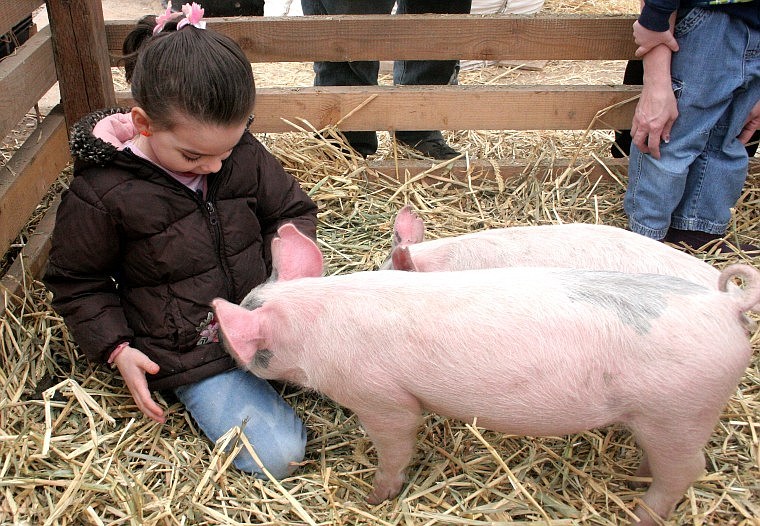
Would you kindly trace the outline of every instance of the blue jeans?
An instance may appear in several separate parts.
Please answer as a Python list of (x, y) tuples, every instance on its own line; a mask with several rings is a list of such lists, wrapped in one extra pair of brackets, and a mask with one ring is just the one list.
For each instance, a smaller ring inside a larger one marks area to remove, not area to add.
[[(240, 426), (247, 420), (243, 432), (253, 447), (266, 469), (278, 479), (288, 476), (297, 468), (291, 462), (300, 462), (305, 455), (306, 432), (301, 421), (293, 410), (268, 382), (240, 369), (233, 369), (197, 382), (175, 388), (174, 392), (207, 437), (214, 443), (234, 426)], [(244, 447), (232, 462), (242, 471), (264, 478), (263, 473)]]
[(721, 235), (726, 232), (731, 218), (731, 210), (740, 196), (748, 172), (748, 157), (744, 147), (737, 138), (753, 106), (760, 98), (760, 32), (717, 9), (693, 8), (677, 21), (675, 35), (681, 50), (672, 56), (671, 74), (679, 115), (672, 128), (670, 142), (660, 144), (661, 159), (655, 159), (632, 145), (629, 162), (629, 181), (624, 202), (630, 230), (655, 239), (662, 239), (670, 227)]
[[(314, 62), (315, 86), (342, 86), (377, 85), (379, 69), (379, 61), (355, 61), (353, 62)], [(435, 61), (408, 61), (400, 60), (394, 62), (394, 85), (444, 85), (456, 82), (459, 60)], [(390, 14), (396, 0), (301, 0), (303, 15), (374, 14)], [(471, 7), (471, 0), (398, 0), (397, 14), (418, 14), (429, 13), (452, 14), (469, 14)], [(365, 155), (373, 153), (377, 148), (377, 138), (375, 132), (366, 131), (344, 133), (349, 143)], [(398, 131), (395, 136), (402, 142), (413, 145), (420, 141), (433, 138), (443, 140), (440, 131)]]

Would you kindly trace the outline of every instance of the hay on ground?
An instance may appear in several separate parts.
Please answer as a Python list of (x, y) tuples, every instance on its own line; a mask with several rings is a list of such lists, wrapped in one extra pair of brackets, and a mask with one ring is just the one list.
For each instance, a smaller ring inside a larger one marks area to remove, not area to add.
[[(216, 444), (210, 444), (179, 405), (162, 399), (169, 417), (163, 426), (143, 417), (115, 370), (85, 364), (60, 317), (51, 310), (49, 293), (30, 277), (22, 298), (4, 296), (5, 315), (0, 322), (0, 524), (39, 525), (175, 525), (198, 524), (422, 525), (551, 524), (556, 526), (627, 524), (641, 491), (630, 487), (641, 453), (626, 430), (613, 426), (564, 437), (516, 437), (486, 431), (467, 423), (427, 414), (418, 436), (418, 450), (407, 472), (409, 482), (396, 500), (373, 507), (365, 503), (375, 469), (375, 451), (354, 415), (319, 394), (282, 386), (283, 394), (304, 420), (309, 432), (306, 459), (293, 477), (280, 481), (261, 481), (241, 473), (230, 465), (235, 452), (248, 446), (239, 429), (233, 429)], [(259, 137), (320, 205), (319, 238), (329, 274), (377, 269), (390, 251), (393, 217), (403, 205), (412, 204), (424, 220), (430, 239), (497, 227), (567, 222), (603, 223), (623, 227), (624, 176), (601, 183), (580, 176), (582, 167), (594, 159), (607, 159), (612, 132), (444, 132), (455, 147), (481, 159), (525, 159), (525, 176), (509, 179), (472, 172), (462, 179), (440, 171), (424, 179), (401, 173), (399, 181), (374, 172), (363, 159), (340, 153), (334, 129), (319, 136), (298, 132)], [(760, 526), (760, 336), (753, 335), (754, 357), (706, 447), (707, 470), (680, 502), (671, 520), (678, 525)], [(537, 74), (566, 84), (572, 78), (622, 79), (622, 63), (580, 71), (583, 66), (549, 62), (541, 72), (496, 67), (462, 74), (462, 82), (534, 83)], [(753, 168), (737, 207), (728, 240), (759, 245), (760, 168)], [(630, 12), (639, 3), (628, 0), (600, 3), (553, 0), (546, 5), (557, 12), (577, 12), (579, 4), (592, 4), (602, 12)], [(760, 257), (702, 251), (695, 255), (720, 268), (740, 260), (760, 267)], [(577, 170), (546, 180), (536, 166), (559, 158), (575, 158)], [(310, 65), (292, 65), (287, 78), (269, 79), (269, 85), (306, 85), (311, 81)], [(381, 133), (379, 160), (412, 155)], [(257, 82), (271, 72), (259, 64)]]
[[(293, 477), (280, 482), (256, 480), (235, 470), (225, 446), (246, 447), (235, 429), (216, 446), (207, 441), (179, 405), (168, 406), (169, 421), (163, 426), (143, 418), (117, 374), (108, 368), (92, 368), (81, 360), (61, 319), (50, 310), (48, 293), (34, 281), (21, 299), (5, 298), (15, 304), (0, 324), (2, 347), (0, 377), (4, 390), (0, 408), (0, 522), (26, 524), (519, 524), (620, 524), (631, 520), (630, 511), (642, 493), (629, 487), (641, 454), (627, 431), (614, 426), (567, 437), (532, 438), (508, 436), (429, 414), (419, 434), (419, 449), (408, 471), (409, 481), (398, 499), (373, 508), (364, 502), (374, 474), (375, 458), (372, 446), (353, 414), (317, 394), (287, 387), (282, 391), (304, 420), (310, 433), (306, 460)], [(329, 274), (375, 269), (389, 253), (393, 218), (403, 204), (413, 204), (427, 224), (429, 237), (449, 236), (486, 228), (577, 221), (625, 226), (621, 206), (624, 181), (598, 184), (581, 177), (544, 181), (528, 176), (500, 181), (473, 173), (466, 181), (443, 175), (402, 184), (372, 172), (363, 159), (342, 155), (334, 146), (314, 136), (295, 133), (262, 138), (320, 205), (319, 235)], [(707, 448), (708, 470), (681, 502), (674, 516), (678, 524), (758, 524), (758, 416), (760, 412), (760, 374), (756, 357), (724, 413)], [(740, 242), (758, 242), (757, 217), (760, 173), (753, 173), (737, 209), (734, 232)], [(746, 256), (701, 253), (718, 268)]]

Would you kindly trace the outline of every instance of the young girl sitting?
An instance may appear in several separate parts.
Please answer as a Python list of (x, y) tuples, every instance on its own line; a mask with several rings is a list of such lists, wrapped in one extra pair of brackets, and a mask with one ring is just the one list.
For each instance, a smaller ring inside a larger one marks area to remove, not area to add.
[[(279, 225), (290, 221), (311, 238), (316, 236), (316, 206), (273, 156), (246, 130), (252, 118), (255, 91), (250, 62), (234, 41), (205, 27), (200, 6), (186, 4), (182, 12), (144, 17), (124, 41), (125, 69), (136, 105), (130, 110), (116, 108), (95, 112), (73, 126), (70, 144), (75, 161), (74, 178), (59, 207), (45, 283), (54, 295), (53, 306), (64, 318), (85, 357), (94, 362), (115, 364), (141, 412), (156, 421), (165, 422), (165, 413), (150, 393), (161, 389), (175, 394), (211, 441), (247, 421), (244, 432), (268, 471), (277, 478), (289, 475), (303, 457), (306, 439), (302, 421), (267, 382), (237, 368), (218, 340), (217, 327), (209, 303), (217, 296), (239, 303), (250, 290), (267, 279), (271, 269), (270, 244)], [(239, 469), (261, 475), (261, 470), (244, 449), (234, 460)]]

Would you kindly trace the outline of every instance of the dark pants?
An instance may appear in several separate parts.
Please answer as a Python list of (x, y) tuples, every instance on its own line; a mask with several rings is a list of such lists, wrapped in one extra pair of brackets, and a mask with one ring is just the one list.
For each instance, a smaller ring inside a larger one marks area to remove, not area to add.
[[(252, 16), (264, 16), (264, 0), (204, 0), (200, 3), (204, 9), (204, 17), (210, 17)], [(171, 0), (172, 11), (181, 11), (182, 5), (189, 2), (185, 0)]]
[[(346, 86), (377, 85), (379, 61), (356, 61), (354, 62), (314, 62), (315, 86)], [(434, 61), (408, 61), (400, 60), (394, 62), (394, 85), (443, 85), (456, 83), (458, 68), (458, 60)], [(373, 14), (391, 14), (395, 0), (301, 0), (304, 15)], [(427, 13), (450, 14), (469, 14), (472, 0), (398, 0), (397, 14), (420, 14)], [(365, 155), (373, 154), (377, 148), (377, 137), (375, 131), (361, 131), (344, 133), (352, 147)], [(442, 137), (439, 131), (397, 131), (396, 138), (405, 143), (413, 145), (422, 140)]]

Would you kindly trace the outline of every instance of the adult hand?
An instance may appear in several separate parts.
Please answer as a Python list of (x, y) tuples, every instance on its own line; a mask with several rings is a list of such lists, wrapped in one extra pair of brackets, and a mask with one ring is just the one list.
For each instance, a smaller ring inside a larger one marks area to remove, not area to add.
[(644, 27), (637, 21), (633, 25), (633, 30), (634, 42), (639, 46), (635, 52), (635, 56), (642, 57), (659, 45), (664, 45), (669, 48), (672, 52), (677, 52), (679, 48), (678, 44), (672, 32), (668, 31), (659, 32), (650, 30)]
[(655, 159), (660, 159), (660, 141), (669, 142), (671, 129), (678, 115), (675, 97), (671, 88), (665, 89), (647, 88), (645, 85), (635, 111), (631, 127), (632, 140), (642, 153), (650, 153)]
[(644, 57), (644, 82), (640, 98), (635, 110), (631, 128), (632, 141), (642, 153), (648, 153), (659, 159), (661, 141), (669, 142), (671, 129), (678, 116), (676, 99), (673, 91), (670, 70), (671, 51), (665, 46), (661, 45), (654, 49)]
[(752, 109), (740, 133), (737, 138), (745, 145), (748, 143), (754, 133), (760, 126), (760, 101), (758, 101)]
[(155, 374), (159, 371), (159, 366), (138, 349), (127, 346), (117, 355), (114, 361), (122, 376), (137, 406), (146, 416), (159, 423), (165, 423), (165, 418), (163, 410), (153, 399), (147, 384), (146, 373)]

